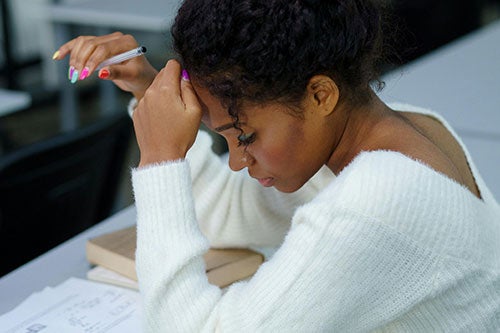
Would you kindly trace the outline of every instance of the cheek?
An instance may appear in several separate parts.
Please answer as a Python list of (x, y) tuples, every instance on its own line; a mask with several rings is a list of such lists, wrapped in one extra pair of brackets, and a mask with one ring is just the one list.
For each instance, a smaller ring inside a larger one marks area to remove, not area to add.
[(285, 130), (272, 132), (267, 136), (262, 141), (254, 150), (248, 149), (249, 153), (251, 153), (262, 166), (274, 167), (291, 171), (296, 164), (302, 159), (302, 155), (300, 152), (304, 150), (303, 143), (303, 128), (299, 126), (289, 125)]

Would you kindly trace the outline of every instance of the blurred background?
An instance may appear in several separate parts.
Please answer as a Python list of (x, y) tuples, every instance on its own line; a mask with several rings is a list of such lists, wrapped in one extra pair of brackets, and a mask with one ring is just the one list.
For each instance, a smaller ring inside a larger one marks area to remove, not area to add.
[[(146, 0), (136, 1), (134, 13), (140, 16), (138, 21), (124, 11), (120, 24), (112, 22), (112, 17), (104, 14), (120, 14), (127, 1), (105, 0), (1, 0), (0, 105), (0, 276), (116, 212), (133, 203), (128, 170), (138, 163), (138, 152), (130, 120), (123, 119), (130, 96), (96, 79), (95, 75), (73, 86), (66, 77), (67, 63), (54, 61), (50, 58), (61, 42), (82, 34), (99, 34), (117, 30), (132, 34), (144, 45), (148, 46), (148, 59), (159, 69), (170, 55), (168, 27), (179, 1), (169, 0)], [(497, 20), (500, 16), (500, 0), (418, 0), (386, 0), (391, 11), (394, 39), (394, 63), (385, 67), (387, 71), (415, 60), (464, 35)], [(218, 153), (224, 151), (224, 145), (217, 141), (214, 148)], [(103, 7), (101, 11), (85, 12), (96, 4)], [(21, 247), (30, 249), (24, 252)]]

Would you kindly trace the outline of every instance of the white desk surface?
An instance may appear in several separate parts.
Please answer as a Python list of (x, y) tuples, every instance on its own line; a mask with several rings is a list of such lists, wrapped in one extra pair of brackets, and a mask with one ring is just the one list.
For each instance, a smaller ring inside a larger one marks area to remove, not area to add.
[(399, 101), (429, 108), (443, 115), (459, 134), (468, 133), (478, 133), (492, 135), (500, 139), (500, 20), (459, 39), (403, 67), (396, 70), (383, 78), (387, 85), (379, 95), (386, 101)]
[(135, 223), (135, 206), (130, 206), (112, 216), (106, 220), (85, 231), (64, 243), (8, 274), (0, 278), (0, 315), (11, 310), (31, 294), (34, 292), (42, 290), (47, 286), (55, 286), (61, 283), (70, 277), (86, 278), (86, 273), (91, 267), (85, 257), (85, 245), (87, 239), (109, 232), (130, 226)]
[(14, 91), (10, 90), (0, 89), (0, 116), (4, 116), (23, 109), (30, 106), (31, 102), (31, 97), (28, 93), (20, 91)]
[(179, 0), (87, 0), (73, 3), (66, 3), (52, 4), (48, 6), (48, 12), (51, 22), (80, 25), (85, 25), (96, 27), (127, 29), (158, 32), (167, 31), (174, 19), (181, 1)]

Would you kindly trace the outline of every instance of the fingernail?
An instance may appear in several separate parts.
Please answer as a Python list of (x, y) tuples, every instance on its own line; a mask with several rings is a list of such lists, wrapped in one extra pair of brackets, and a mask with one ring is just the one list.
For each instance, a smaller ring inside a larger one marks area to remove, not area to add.
[(74, 71), (71, 78), (71, 83), (73, 84), (77, 82), (79, 74), (77, 70), (74, 70)]
[(98, 77), (102, 79), (105, 79), (109, 77), (110, 75), (110, 74), (109, 70), (105, 69), (101, 69), (99, 72)]
[(52, 59), (54, 60), (58, 58), (60, 53), (60, 51), (58, 50), (53, 54)]
[(88, 67), (84, 67), (84, 68), (81, 73), (79, 79), (82, 80), (83, 80), (88, 77), (89, 73), (89, 69)]
[(68, 70), (68, 79), (71, 80), (73, 76), (74, 70), (75, 72), (75, 68), (74, 66), (70, 66)]
[(181, 75), (182, 79), (186, 81), (190, 81), (190, 78), (188, 73), (187, 70), (183, 69)]

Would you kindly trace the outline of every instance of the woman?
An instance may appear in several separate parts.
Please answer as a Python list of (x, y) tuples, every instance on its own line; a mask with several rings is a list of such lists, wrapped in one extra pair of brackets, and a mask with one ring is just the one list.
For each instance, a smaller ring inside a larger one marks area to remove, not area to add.
[[(139, 166), (132, 174), (138, 222), (137, 269), (144, 306), (146, 331), (184, 332), (221, 331), (225, 332), (414, 331), (495, 331), (500, 329), (500, 209), (459, 138), (442, 118), (430, 111), (408, 106), (388, 107), (372, 92), (371, 83), (376, 82), (382, 44), (380, 10), (371, 0), (329, 1), (185, 0), (172, 27), (174, 45), (183, 63), (171, 59), (158, 74), (142, 57), (100, 71), (100, 75), (135, 95), (131, 107), (141, 156)], [(224, 294), (206, 281), (202, 256), (209, 246), (280, 246), (275, 254), (258, 271), (251, 280), (234, 284)], [(93, 71), (102, 60), (137, 46), (135, 39), (118, 33), (101, 37), (80, 37), (60, 47), (56, 60), (70, 54), (70, 64), (76, 71)], [(210, 152), (210, 141), (206, 134), (197, 133), (200, 122), (226, 139), (229, 147), (229, 166), (235, 173), (220, 167), (220, 160)], [(334, 179), (323, 173), (313, 176), (326, 165)]]

